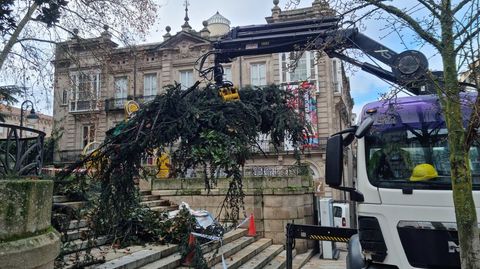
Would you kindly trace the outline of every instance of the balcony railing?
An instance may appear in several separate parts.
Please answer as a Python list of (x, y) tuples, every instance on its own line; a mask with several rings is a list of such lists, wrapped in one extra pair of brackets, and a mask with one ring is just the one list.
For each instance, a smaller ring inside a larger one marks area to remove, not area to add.
[(44, 132), (34, 129), (15, 125), (0, 123), (0, 129), (2, 130), (0, 138), (0, 178), (7, 178), (13, 176), (23, 176), (40, 175), (43, 164), (43, 150), (45, 134)]
[(141, 104), (154, 100), (157, 95), (152, 95), (148, 96), (139, 96), (134, 98), (131, 96), (123, 98), (110, 98), (105, 100), (105, 109), (107, 112), (111, 111), (115, 111), (124, 110), (124, 106), (126, 102), (130, 100), (134, 100), (139, 103)]
[(76, 112), (87, 112), (96, 111), (98, 110), (97, 101), (99, 100), (93, 99), (91, 100), (74, 100), (70, 102), (69, 112), (75, 113)]
[[(257, 145), (251, 146), (251, 151), (254, 153), (278, 153), (276, 152), (282, 153), (294, 151), (292, 147), (285, 144), (279, 146), (275, 149), (270, 139), (257, 139)], [(321, 137), (319, 138), (311, 138), (307, 144), (302, 145), (301, 149), (305, 150), (314, 151), (318, 150), (319, 151), (325, 150), (328, 137)]]

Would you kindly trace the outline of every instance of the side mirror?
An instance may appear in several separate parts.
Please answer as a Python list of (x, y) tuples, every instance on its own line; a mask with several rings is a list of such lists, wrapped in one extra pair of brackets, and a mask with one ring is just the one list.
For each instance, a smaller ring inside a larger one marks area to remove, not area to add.
[(360, 138), (362, 138), (371, 127), (373, 125), (374, 121), (375, 120), (371, 117), (367, 117), (369, 118), (365, 118), (358, 127), (356, 131), (355, 132), (355, 137)]
[(326, 184), (332, 187), (339, 186), (342, 184), (343, 162), (343, 140), (342, 135), (334, 135), (327, 140), (326, 155), (326, 167), (325, 174)]

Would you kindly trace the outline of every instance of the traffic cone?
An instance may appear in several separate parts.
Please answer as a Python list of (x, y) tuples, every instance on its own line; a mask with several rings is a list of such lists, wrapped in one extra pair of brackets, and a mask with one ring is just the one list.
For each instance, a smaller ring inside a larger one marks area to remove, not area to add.
[(181, 263), (185, 266), (189, 266), (192, 264), (194, 255), (195, 255), (195, 237), (191, 234), (189, 235), (188, 244), (189, 248), (192, 249), (185, 257), (183, 263)]
[(248, 233), (247, 235), (253, 237), (257, 236), (256, 235), (256, 231), (254, 217), (253, 213), (251, 213), (250, 218), (249, 224)]

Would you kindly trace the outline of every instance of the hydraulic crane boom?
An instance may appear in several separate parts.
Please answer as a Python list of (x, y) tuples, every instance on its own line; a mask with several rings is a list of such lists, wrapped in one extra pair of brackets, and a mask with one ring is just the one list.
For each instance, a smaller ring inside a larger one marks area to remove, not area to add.
[[(258, 25), (235, 27), (218, 41), (213, 44), (215, 57), (214, 78), (217, 85), (223, 86), (223, 69), (220, 64), (231, 62), (234, 57), (307, 50), (323, 50), (331, 57), (336, 57), (359, 67), (376, 76), (404, 87), (414, 94), (420, 94), (420, 87), (426, 84), (426, 76), (428, 68), (427, 58), (419, 51), (410, 50), (398, 53), (359, 32), (357, 28), (347, 29), (339, 29), (340, 17), (327, 17), (319, 19), (313, 19)], [(387, 70), (366, 62), (361, 62), (342, 53), (346, 49), (357, 49), (389, 66), (392, 70)]]

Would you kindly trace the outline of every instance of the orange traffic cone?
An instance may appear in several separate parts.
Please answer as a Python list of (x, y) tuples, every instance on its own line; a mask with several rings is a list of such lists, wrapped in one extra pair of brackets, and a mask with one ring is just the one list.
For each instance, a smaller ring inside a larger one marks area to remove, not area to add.
[(195, 244), (195, 237), (191, 234), (189, 235), (188, 244), (189, 248), (192, 249), (185, 257), (183, 262), (182, 264), (186, 266), (190, 266), (192, 263), (195, 252), (195, 248), (194, 250)]
[(257, 236), (256, 235), (256, 231), (254, 217), (253, 213), (251, 213), (249, 224), (248, 233), (247, 235), (253, 237)]

